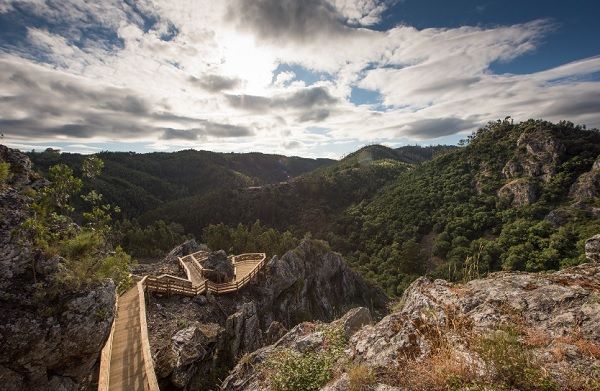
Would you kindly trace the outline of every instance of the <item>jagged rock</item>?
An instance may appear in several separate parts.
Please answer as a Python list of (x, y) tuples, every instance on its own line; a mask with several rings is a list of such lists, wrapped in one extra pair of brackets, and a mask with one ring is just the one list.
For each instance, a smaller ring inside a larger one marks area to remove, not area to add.
[(600, 196), (600, 156), (593, 165), (592, 170), (586, 173), (582, 174), (572, 186), (568, 196), (576, 201), (588, 201)]
[(533, 181), (527, 178), (518, 178), (506, 184), (498, 190), (498, 197), (509, 199), (514, 206), (522, 206), (534, 203), (539, 197), (539, 192), (537, 184)]
[(504, 175), (507, 179), (513, 179), (521, 176), (540, 177), (544, 182), (548, 182), (556, 172), (558, 166), (565, 151), (564, 145), (547, 130), (538, 130), (534, 130), (523, 132), (517, 142), (517, 150), (514, 158), (508, 161), (502, 171)]
[(31, 170), (31, 163), (25, 154), (0, 145), (0, 160), (10, 163), (11, 177), (7, 184), (0, 186), (0, 274), (0, 349), (0, 375), (3, 389), (34, 390), (71, 390), (86, 389), (92, 382), (100, 351), (109, 332), (115, 313), (115, 285), (111, 282), (77, 291), (64, 291), (56, 287), (53, 277), (63, 260), (57, 256), (48, 256), (37, 250), (25, 239), (20, 239), (16, 233), (21, 223), (30, 216), (32, 200), (29, 189), (41, 187), (48, 183)]
[[(348, 267), (340, 255), (329, 251), (319, 241), (305, 240), (295, 250), (287, 252), (284, 256), (270, 259), (256, 278), (237, 293), (225, 295), (208, 294), (200, 306), (195, 299), (190, 304), (197, 315), (191, 315), (199, 321), (214, 322), (217, 318), (223, 329), (218, 335), (214, 350), (206, 357), (195, 362), (196, 372), (184, 388), (191, 389), (213, 389), (216, 385), (207, 382), (211, 371), (234, 366), (237, 359), (245, 362), (247, 354), (260, 356), (262, 346), (273, 343), (289, 345), (290, 341), (283, 337), (289, 327), (288, 336), (306, 332), (303, 319), (332, 321), (336, 313), (358, 306), (367, 306), (380, 314), (386, 311), (387, 298), (381, 290), (366, 282)], [(149, 312), (151, 339), (157, 337), (152, 330), (164, 330), (165, 326), (154, 321), (169, 322), (169, 317), (162, 314), (169, 307), (175, 317), (181, 312), (183, 300), (175, 298), (164, 298), (165, 310), (157, 311), (155, 306), (149, 307)], [(170, 382), (168, 370), (163, 372), (156, 371), (159, 379)], [(361, 310), (349, 324), (349, 330), (354, 329), (353, 321), (364, 318)], [(157, 363), (162, 361), (162, 356), (169, 352), (162, 348), (156, 356)], [(154, 345), (170, 345), (170, 341), (155, 340)]]
[(262, 331), (260, 327), (256, 304), (255, 302), (250, 302), (242, 305), (239, 311), (227, 318), (225, 328), (225, 337), (229, 344), (228, 350), (232, 357), (237, 357), (243, 352), (249, 352), (255, 350), (263, 345), (263, 340)]
[[(378, 376), (372, 389), (389, 390), (413, 390), (407, 379), (394, 377), (403, 368), (399, 361), (409, 361), (429, 372), (431, 363), (426, 361), (443, 342), (472, 371), (472, 375), (488, 379), (495, 373), (484, 362), (477, 347), (477, 338), (502, 333), (510, 325), (518, 329), (533, 356), (532, 360), (554, 379), (559, 389), (565, 389), (573, 374), (584, 377), (593, 375), (596, 359), (589, 349), (600, 349), (600, 264), (585, 264), (558, 272), (545, 274), (510, 272), (493, 273), (489, 277), (458, 285), (439, 280), (432, 281), (424, 277), (418, 279), (406, 290), (402, 299), (403, 305), (374, 325), (365, 325), (351, 337), (339, 363), (333, 372), (340, 374), (320, 390), (336, 390), (349, 389), (347, 369), (357, 365), (367, 366)], [(297, 349), (299, 342), (316, 339), (316, 324), (302, 323), (291, 330), (276, 343), (249, 355), (248, 359), (236, 366), (222, 384), (222, 389), (229, 391), (256, 390), (270, 390), (268, 373), (262, 373), (259, 364), (276, 357), (284, 349)]]
[(567, 223), (572, 216), (571, 212), (565, 209), (556, 209), (549, 212), (544, 219), (551, 223), (554, 227), (558, 227), (563, 225)]
[(287, 331), (287, 330), (280, 322), (276, 321), (272, 321), (267, 329), (265, 333), (265, 342), (269, 344), (273, 344), (283, 336)]
[(282, 258), (273, 257), (266, 266), (266, 278), (260, 285), (260, 303), (259, 308), (267, 308), (265, 320), (268, 325), (273, 320), (279, 320), (285, 325), (290, 326), (305, 320), (316, 319), (327, 321), (333, 320), (334, 314), (348, 309), (351, 304), (367, 306), (378, 311), (384, 311), (387, 299), (384, 293), (379, 289), (365, 282), (358, 274), (348, 267), (343, 259), (339, 254), (319, 249), (317, 244), (305, 239), (296, 250), (287, 252)]
[(342, 328), (346, 337), (349, 338), (356, 332), (365, 325), (372, 323), (372, 318), (370, 312), (367, 308), (363, 307), (357, 307), (349, 311), (341, 318), (333, 322), (333, 324), (339, 324)]
[(193, 239), (192, 239), (185, 242), (171, 250), (165, 257), (163, 261), (165, 263), (178, 263), (178, 257), (182, 257), (195, 252), (200, 251), (206, 251), (207, 247), (203, 244), (199, 244)]
[(600, 263), (600, 233), (587, 240), (585, 244), (585, 254), (588, 260), (592, 262)]
[(230, 281), (234, 279), (234, 267), (231, 260), (223, 250), (221, 250), (210, 253), (208, 257), (202, 262), (202, 267), (211, 271), (204, 274), (204, 276), (214, 282), (221, 283)]

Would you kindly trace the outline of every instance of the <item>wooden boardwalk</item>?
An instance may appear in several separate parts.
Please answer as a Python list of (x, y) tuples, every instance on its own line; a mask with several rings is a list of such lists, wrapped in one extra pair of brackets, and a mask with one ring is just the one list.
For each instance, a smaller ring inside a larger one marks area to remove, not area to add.
[(144, 290), (153, 290), (158, 292), (184, 294), (200, 294), (209, 290), (217, 294), (234, 292), (242, 288), (256, 275), (265, 262), (266, 257), (264, 253), (243, 254), (232, 258), (235, 270), (235, 280), (231, 282), (220, 284), (213, 283), (202, 276), (202, 267), (196, 257), (203, 256), (199, 252), (179, 259), (181, 266), (185, 271), (188, 279), (167, 275), (156, 277), (146, 276), (127, 292), (118, 298), (117, 312), (110, 335), (102, 351), (98, 387), (98, 391), (159, 391), (151, 355), (147, 331)]

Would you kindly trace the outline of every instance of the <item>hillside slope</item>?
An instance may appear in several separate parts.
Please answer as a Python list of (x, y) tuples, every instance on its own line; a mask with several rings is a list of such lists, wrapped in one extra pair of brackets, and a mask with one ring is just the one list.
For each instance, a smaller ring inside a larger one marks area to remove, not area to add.
[[(281, 182), (315, 169), (333, 163), (328, 159), (312, 159), (255, 153), (220, 153), (205, 151), (186, 150), (172, 153), (149, 153), (145, 154), (114, 152), (102, 152), (97, 155), (106, 163), (103, 173), (96, 180), (96, 188), (104, 195), (106, 200), (121, 207), (125, 217), (135, 217), (168, 201), (186, 197), (204, 194), (217, 189), (230, 188), (241, 188)], [(59, 163), (64, 163), (72, 167), (77, 172), (85, 156), (78, 154), (47, 152), (28, 154), (39, 171), (46, 172), (50, 166)]]
[(529, 271), (554, 270), (583, 261), (583, 240), (600, 231), (600, 183), (600, 132), (581, 128), (565, 122), (557, 124), (531, 120), (518, 124), (501, 121), (491, 123), (477, 132), (466, 147), (449, 152), (400, 175), (392, 184), (381, 191), (370, 202), (348, 209), (342, 224), (335, 230), (337, 249), (351, 256), (353, 263), (366, 275), (377, 281), (391, 293), (401, 293), (411, 279), (426, 272), (456, 281), (494, 270), (525, 270)]

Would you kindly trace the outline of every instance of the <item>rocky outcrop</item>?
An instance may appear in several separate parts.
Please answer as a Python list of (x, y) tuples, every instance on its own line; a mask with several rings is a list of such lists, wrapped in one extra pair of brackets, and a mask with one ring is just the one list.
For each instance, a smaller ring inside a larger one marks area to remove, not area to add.
[[(366, 306), (381, 315), (386, 310), (387, 298), (381, 290), (367, 283), (348, 267), (340, 255), (327, 250), (320, 241), (305, 240), (294, 250), (281, 257), (273, 257), (264, 267), (256, 279), (239, 292), (220, 296), (199, 296), (193, 300), (181, 298), (152, 297), (148, 311), (150, 336), (157, 364), (157, 373), (164, 386), (188, 389), (205, 389), (214, 388), (217, 377), (208, 374), (220, 373), (221, 379), (227, 374), (219, 371), (230, 368), (243, 356), (277, 340), (288, 330), (304, 320), (314, 320), (331, 321), (348, 309), (358, 306)], [(218, 329), (214, 331), (216, 341), (211, 349), (204, 348), (210, 354), (196, 359), (193, 364), (178, 365), (176, 360), (165, 360), (162, 356), (170, 356), (174, 345), (172, 337), (182, 330), (179, 323), (186, 322), (205, 324), (212, 323)], [(345, 325), (349, 333), (370, 319), (370, 315), (361, 311), (354, 316), (355, 323)], [(175, 373), (195, 371), (186, 384), (180, 382), (183, 377), (174, 378)], [(307, 340), (302, 343), (309, 345), (315, 341)]]
[(199, 244), (193, 239), (192, 239), (185, 242), (171, 250), (164, 258), (163, 263), (173, 263), (178, 265), (178, 257), (183, 257), (201, 250), (204, 251), (208, 248), (204, 245)]
[[(600, 264), (588, 264), (549, 274), (497, 272), (486, 278), (455, 286), (443, 280), (418, 279), (407, 289), (399, 305), (392, 313), (372, 326), (361, 320), (350, 334), (341, 355), (333, 356), (335, 363), (328, 372), (331, 382), (322, 385), (322, 390), (373, 389), (391, 390), (470, 389), (475, 385), (481, 389), (594, 389), (600, 382), (596, 367), (600, 352)], [(277, 373), (272, 364), (278, 357), (291, 357), (301, 361), (303, 357), (317, 357), (327, 351), (330, 341), (322, 337), (328, 328), (339, 329), (339, 325), (320, 326), (312, 323), (304, 323), (295, 327), (276, 343), (256, 351), (235, 367), (222, 385), (222, 390), (270, 390)]]
[(211, 252), (206, 259), (202, 262), (202, 266), (204, 269), (208, 269), (209, 273), (204, 274), (205, 277), (216, 283), (221, 283), (231, 281), (234, 279), (234, 267), (231, 260), (223, 250), (220, 250), (215, 252)]
[(17, 234), (20, 224), (31, 215), (32, 190), (44, 186), (47, 182), (31, 171), (31, 163), (25, 155), (15, 150), (0, 146), (0, 160), (10, 163), (11, 177), (7, 184), (0, 185), (0, 278), (0, 366), (0, 377), (3, 390), (75, 390), (92, 388), (99, 354), (111, 326), (115, 307), (115, 285), (111, 282), (82, 291), (63, 291), (57, 288), (52, 278), (62, 265), (61, 257), (47, 255), (33, 248), (26, 238)]
[(565, 151), (565, 147), (549, 130), (539, 130), (523, 131), (517, 142), (517, 150), (514, 157), (506, 164), (503, 170), (504, 176), (508, 179), (512, 179), (523, 176), (532, 177), (540, 177), (544, 182), (548, 182), (556, 172), (558, 166)]
[(569, 197), (579, 202), (588, 201), (600, 196), (600, 157), (595, 161), (590, 172), (582, 174), (572, 186), (569, 193)]
[(600, 263), (600, 233), (587, 240), (585, 244), (585, 254), (587, 259), (592, 262)]
[(518, 178), (506, 184), (498, 190), (498, 196), (509, 200), (513, 206), (520, 206), (529, 205), (535, 202), (539, 197), (539, 189), (536, 183), (532, 180), (528, 178)]

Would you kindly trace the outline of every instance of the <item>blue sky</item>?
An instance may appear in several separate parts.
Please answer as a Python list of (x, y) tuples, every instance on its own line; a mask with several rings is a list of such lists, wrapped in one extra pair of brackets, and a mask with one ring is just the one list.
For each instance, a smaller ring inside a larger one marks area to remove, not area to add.
[(570, 121), (600, 127), (600, 43), (595, 20), (600, 13), (600, 2), (589, 0), (562, 1), (304, 0), (143, 0), (122, 2), (118, 0), (0, 0), (0, 127), (5, 135), (3, 143), (23, 149), (51, 147), (86, 153), (102, 150), (166, 151), (190, 148), (240, 152), (255, 151), (319, 157), (339, 157), (369, 142), (390, 145), (455, 143), (486, 122), (510, 115), (518, 121), (533, 118)]

